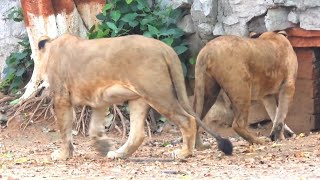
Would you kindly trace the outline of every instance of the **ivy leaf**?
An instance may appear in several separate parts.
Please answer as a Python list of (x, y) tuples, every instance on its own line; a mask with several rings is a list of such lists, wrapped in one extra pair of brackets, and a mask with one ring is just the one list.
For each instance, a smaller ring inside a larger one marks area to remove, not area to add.
[(140, 23), (137, 21), (131, 21), (130, 23), (129, 21), (129, 26), (131, 27), (135, 27)]
[(118, 28), (116, 27), (115, 23), (111, 22), (108, 22), (106, 23), (109, 28), (116, 32), (118, 32)]
[(15, 75), (21, 77), (24, 73), (26, 70), (25, 68), (21, 68), (19, 69), (18, 69)]
[(123, 21), (128, 23), (129, 22), (134, 21), (138, 14), (136, 13), (128, 13), (130, 14), (126, 14), (120, 19)]
[(165, 43), (170, 46), (171, 46), (174, 40), (173, 38), (165, 38), (160, 40)]
[(126, 2), (128, 5), (132, 3), (133, 0), (126, 0)]
[(118, 10), (114, 11), (112, 11), (110, 15), (113, 21), (117, 22), (120, 18), (121, 16), (121, 12)]
[(161, 32), (160, 35), (167, 36), (168, 36), (172, 35), (176, 37), (180, 37), (184, 34), (183, 31), (178, 28), (174, 28), (168, 29), (164, 28), (159, 32)]
[(155, 27), (151, 25), (148, 25), (148, 31), (153, 35), (159, 35), (160, 33), (160, 31)]
[(96, 38), (102, 38), (104, 36), (104, 32), (100, 29), (98, 29), (97, 33)]
[(103, 16), (106, 16), (106, 12), (112, 8), (113, 6), (113, 4), (106, 4), (103, 9), (102, 12), (103, 10)]
[(8, 65), (5, 69), (4, 67), (3, 73), (4, 73), (6, 77), (5, 78), (11, 74), (12, 74), (16, 71), (15, 70), (13, 67), (9, 66)]
[(188, 48), (186, 46), (180, 45), (175, 47), (174, 48), (174, 49), (178, 55), (179, 55), (185, 52), (185, 50), (186, 52)]
[(151, 39), (152, 35), (151, 33), (147, 31), (148, 32), (145, 32), (144, 31), (143, 36), (148, 37), (150, 37)]
[(19, 103), (20, 101), (20, 99), (16, 99), (8, 103), (11, 105), (15, 105)]
[(104, 13), (98, 13), (100, 14), (96, 15), (96, 18), (101, 21), (105, 20), (106, 19), (105, 15), (102, 14)]
[(13, 55), (15, 56), (16, 60), (20, 61), (21, 60), (25, 58), (26, 56), (27, 58), (28, 53), (23, 52), (21, 53), (14, 53)]
[(192, 65), (195, 65), (196, 63), (196, 59), (197, 58), (193, 57), (189, 59), (189, 63)]

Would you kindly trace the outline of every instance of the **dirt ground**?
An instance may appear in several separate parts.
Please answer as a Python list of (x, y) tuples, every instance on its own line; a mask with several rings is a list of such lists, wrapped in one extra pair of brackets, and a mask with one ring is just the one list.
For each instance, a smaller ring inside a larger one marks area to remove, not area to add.
[[(119, 179), (237, 179), (282, 179), (299, 180), (320, 179), (320, 133), (312, 133), (307, 136), (301, 134), (294, 138), (275, 143), (269, 142), (263, 145), (257, 145), (251, 146), (229, 129), (219, 130), (224, 136), (229, 136), (234, 145), (234, 152), (232, 156), (226, 156), (218, 151), (214, 139), (203, 133), (204, 140), (212, 144), (212, 148), (204, 151), (195, 151), (194, 156), (183, 162), (174, 161), (171, 157), (171, 152), (182, 145), (177, 139), (180, 137), (180, 133), (164, 133), (152, 135), (152, 138), (146, 137), (144, 143), (133, 156), (128, 159), (122, 160), (110, 160), (99, 155), (90, 145), (89, 138), (78, 135), (74, 137), (75, 150), (74, 157), (66, 162), (60, 161), (55, 162), (50, 160), (50, 154), (60, 146), (59, 134), (56, 132), (48, 132), (47, 129), (55, 129), (54, 124), (48, 122), (44, 122), (40, 124), (34, 124), (22, 132), (17, 126), (0, 130), (0, 179)], [(123, 142), (121, 135), (117, 131), (113, 133), (107, 133), (111, 140), (118, 148)]]

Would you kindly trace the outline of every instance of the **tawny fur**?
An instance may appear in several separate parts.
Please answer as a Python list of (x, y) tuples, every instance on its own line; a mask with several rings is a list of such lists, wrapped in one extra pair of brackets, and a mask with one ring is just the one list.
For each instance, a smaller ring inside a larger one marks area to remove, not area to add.
[(130, 131), (128, 139), (126, 143), (116, 151), (111, 151), (106, 155), (111, 158), (124, 158), (130, 156), (142, 144), (144, 137), (144, 121), (147, 115), (149, 108), (152, 107), (167, 118), (172, 121), (180, 128), (183, 138), (183, 145), (182, 150), (176, 152), (176, 157), (183, 158), (191, 156), (195, 145), (196, 123), (193, 111), (188, 100), (180, 61), (173, 49), (161, 41), (137, 35), (133, 35), (122, 37), (98, 39), (94, 40), (86, 40), (70, 35), (64, 35), (56, 39), (48, 41), (44, 44), (42, 40), (40, 46), (40, 56), (42, 63), (42, 74), (46, 74), (53, 94), (55, 110), (62, 139), (62, 145), (61, 152), (53, 153), (52, 159), (66, 159), (72, 156), (72, 138), (71, 134), (72, 124), (72, 106), (77, 105), (87, 105), (92, 107), (93, 112), (89, 130), (89, 134), (99, 149), (109, 146), (101, 145), (101, 131), (103, 131), (103, 122), (105, 109), (112, 104), (122, 103), (128, 101), (130, 112)]
[[(293, 133), (284, 123), (288, 110), (293, 98), (298, 65), (296, 55), (289, 41), (282, 33), (270, 32), (265, 32), (256, 39), (245, 38), (234, 36), (221, 36), (209, 42), (200, 52), (197, 58), (195, 70), (195, 93), (194, 108), (197, 114), (202, 118), (205, 116), (214, 103), (221, 88), (224, 90), (230, 99), (234, 113), (233, 128), (238, 134), (251, 143), (256, 143), (260, 144), (264, 141), (256, 137), (247, 130), (249, 109), (252, 100), (261, 100), (265, 106), (270, 117), (274, 122), (272, 131), (270, 136), (272, 140), (283, 139), (284, 130)], [(278, 95), (278, 103), (275, 102)]]

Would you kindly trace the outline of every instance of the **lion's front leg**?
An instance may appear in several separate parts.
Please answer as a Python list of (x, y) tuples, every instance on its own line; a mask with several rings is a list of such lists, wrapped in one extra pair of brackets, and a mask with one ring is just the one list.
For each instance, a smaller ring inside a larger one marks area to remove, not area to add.
[(104, 156), (107, 155), (107, 154), (110, 149), (110, 145), (108, 141), (104, 136), (104, 121), (106, 109), (107, 108), (101, 107), (97, 108), (92, 108), (92, 115), (89, 127), (89, 135), (92, 141), (93, 141), (93, 145), (100, 154)]
[(129, 101), (130, 117), (130, 130), (128, 139), (125, 144), (115, 151), (109, 151), (107, 155), (107, 157), (112, 159), (117, 158), (125, 158), (129, 156), (137, 150), (138, 148), (142, 143), (145, 137), (144, 128), (144, 123), (146, 119), (150, 106), (142, 99), (136, 99), (138, 100), (133, 100)]
[(58, 128), (59, 128), (62, 141), (62, 145), (61, 150), (57, 150), (55, 151), (51, 154), (51, 158), (54, 160), (67, 160), (67, 159), (72, 157), (74, 148), (72, 142), (72, 129), (73, 115), (73, 111), (72, 106), (68, 98), (60, 97), (55, 97), (54, 102), (54, 108), (57, 119)]

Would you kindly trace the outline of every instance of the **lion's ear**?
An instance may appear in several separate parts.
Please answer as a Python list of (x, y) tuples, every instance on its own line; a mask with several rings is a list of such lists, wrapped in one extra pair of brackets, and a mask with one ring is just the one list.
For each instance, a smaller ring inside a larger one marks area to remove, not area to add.
[(288, 37), (287, 33), (283, 30), (277, 32), (278, 34), (282, 34), (283, 36)]
[(250, 32), (249, 35), (250, 38), (257, 38), (262, 34), (259, 34), (255, 32)]
[(46, 43), (50, 41), (50, 38), (47, 36), (42, 36), (39, 38), (38, 45), (38, 49), (40, 50), (44, 48), (45, 48)]

